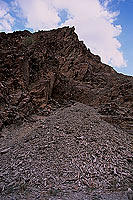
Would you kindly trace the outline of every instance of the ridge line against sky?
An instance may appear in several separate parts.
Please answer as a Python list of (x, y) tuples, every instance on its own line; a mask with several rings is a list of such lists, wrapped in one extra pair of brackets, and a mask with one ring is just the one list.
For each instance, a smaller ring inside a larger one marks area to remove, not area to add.
[(66, 26), (75, 26), (79, 39), (84, 41), (87, 47), (91, 49), (92, 53), (97, 54), (101, 56), (103, 62), (112, 66), (119, 72), (133, 76), (133, 69), (132, 65), (133, 61), (133, 43), (131, 40), (133, 37), (133, 27), (132, 23), (131, 18), (133, 19), (133, 0), (70, 0), (72, 1), (66, 0), (0, 0), (0, 32), (10, 32), (18, 30), (22, 30), (27, 29), (31, 31), (45, 30), (49, 30), (55, 28)]

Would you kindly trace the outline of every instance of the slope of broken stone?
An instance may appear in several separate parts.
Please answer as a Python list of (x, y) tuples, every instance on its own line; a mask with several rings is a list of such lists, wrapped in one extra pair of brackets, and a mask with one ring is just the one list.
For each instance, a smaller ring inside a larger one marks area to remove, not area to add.
[[(42, 198), (49, 199), (51, 195), (55, 196), (57, 195), (61, 196), (67, 192), (77, 192), (90, 193), (91, 191), (98, 190), (99, 192), (112, 191), (123, 191), (132, 186), (133, 167), (132, 146), (132, 137), (121, 130), (112, 126), (101, 119), (94, 109), (83, 104), (75, 103), (74, 105), (64, 108), (65, 109), (60, 108), (44, 120), (41, 120), (39, 125), (33, 127), (30, 123), (28, 130), (22, 134), (24, 128), (9, 131), (9, 135), (5, 135), (5, 138), (1, 138), (1, 147), (0, 151), (1, 155), (0, 159), (0, 173), (1, 181), (0, 185), (2, 198), (8, 200), (12, 196), (15, 198), (28, 199)], [(21, 132), (22, 137), (19, 137), (19, 132)]]

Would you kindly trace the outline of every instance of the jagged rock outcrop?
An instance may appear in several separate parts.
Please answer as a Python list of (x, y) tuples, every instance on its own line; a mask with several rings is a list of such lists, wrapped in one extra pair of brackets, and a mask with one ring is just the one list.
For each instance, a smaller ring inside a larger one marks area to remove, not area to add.
[(74, 32), (74, 28), (65, 27), (56, 30), (46, 31), (41, 31), (33, 34), (27, 31), (20, 31), (8, 34), (0, 33), (0, 113), (0, 126), (12, 123), (19, 119), (22, 119), (32, 114), (40, 111), (43, 112), (50, 98), (55, 99), (60, 102), (63, 100), (75, 100), (95, 107), (102, 114), (104, 119), (110, 122), (121, 126), (121, 127), (132, 131), (133, 127), (133, 77), (126, 76), (118, 73), (111, 67), (102, 63), (99, 56), (92, 54), (89, 49), (87, 49), (83, 42), (78, 40), (78, 35)]

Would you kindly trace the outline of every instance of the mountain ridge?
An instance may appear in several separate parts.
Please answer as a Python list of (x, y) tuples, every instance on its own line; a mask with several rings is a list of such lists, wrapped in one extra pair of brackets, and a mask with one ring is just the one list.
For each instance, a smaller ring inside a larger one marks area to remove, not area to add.
[(64, 27), (62, 28), (56, 29), (49, 31), (40, 31), (32, 34), (28, 31), (20, 31), (8, 34), (0, 33), (0, 75), (0, 82), (1, 86), (0, 90), (1, 114), (0, 112), (1, 123), (1, 127), (8, 124), (13, 123), (19, 119), (23, 119), (31, 115), (39, 112), (43, 113), (43, 109), (47, 106), (50, 99), (58, 100), (59, 102), (73, 100), (95, 107), (103, 116), (108, 122), (118, 125), (125, 129), (132, 130), (133, 122), (133, 77), (132, 77), (117, 73), (112, 67), (102, 63), (100, 57), (97, 55), (93, 55), (86, 47), (83, 42), (79, 40), (74, 28)]

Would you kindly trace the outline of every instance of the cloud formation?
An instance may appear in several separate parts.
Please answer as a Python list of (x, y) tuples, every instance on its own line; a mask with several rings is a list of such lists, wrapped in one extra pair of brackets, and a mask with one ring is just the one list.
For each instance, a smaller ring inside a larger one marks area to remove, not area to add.
[(7, 3), (5, 3), (5, 2), (1, 0), (0, 3), (0, 32), (4, 31), (7, 32), (12, 32), (12, 27), (14, 23), (14, 18), (10, 15), (9, 10)]
[(60, 20), (57, 10), (54, 7), (51, 0), (16, 0), (16, 6), (18, 6), (23, 14), (23, 16), (27, 19), (27, 23), (25, 25), (26, 28), (30, 28), (36, 31), (40, 29), (44, 29), (44, 30), (48, 29), (55, 28), (57, 27)]
[[(123, 57), (123, 53), (120, 51), (121, 45), (117, 38), (121, 34), (122, 30), (121, 25), (114, 25), (114, 21), (116, 20), (119, 13), (115, 12), (108, 11), (108, 5), (113, 0), (105, 0), (101, 6), (99, 0), (66, 0), (12, 0), (15, 2), (16, 10), (19, 9), (20, 14), (25, 20), (26, 18), (25, 28), (30, 28), (35, 31), (40, 30), (46, 30), (54, 28), (58, 28), (58, 27), (67, 25), (71, 26), (75, 26), (77, 34), (79, 35), (79, 39), (83, 40), (88, 48), (90, 48), (93, 53), (101, 56), (103, 62), (110, 64), (117, 67), (126, 66), (126, 63)], [(2, 14), (2, 15), (6, 21), (4, 25), (8, 22), (9, 30), (11, 27), (11, 21), (7, 20), (7, 18), (11, 18), (11, 16), (8, 16), (8, 9), (6, 12), (7, 14)], [(67, 14), (67, 18), (63, 20), (60, 14), (64, 9)], [(5, 11), (5, 10), (0, 13)]]

